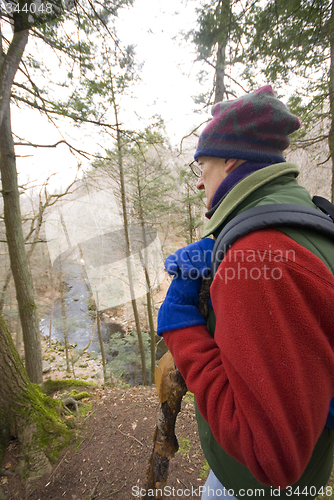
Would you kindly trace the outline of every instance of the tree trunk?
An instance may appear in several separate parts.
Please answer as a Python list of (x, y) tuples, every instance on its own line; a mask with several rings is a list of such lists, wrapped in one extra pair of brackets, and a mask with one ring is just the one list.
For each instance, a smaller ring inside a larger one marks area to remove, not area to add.
[(19, 466), (22, 477), (33, 479), (50, 470), (50, 460), (56, 458), (58, 450), (66, 444), (71, 436), (71, 433), (60, 419), (55, 400), (44, 395), (39, 387), (31, 383), (21, 361), (2, 317), (0, 317), (0, 370), (1, 374), (0, 383), (0, 468), (4, 452), (8, 445), (10, 436), (18, 438), (24, 462)]
[[(7, 112), (10, 99), (11, 89), (14, 78), (19, 65), (28, 40), (29, 30), (23, 30), (21, 31), (15, 32), (7, 53), (5, 56), (2, 50), (2, 39), (0, 45), (0, 127)], [(0, 33), (0, 40), (2, 37)]]
[[(151, 386), (155, 381), (155, 376), (156, 354), (156, 334), (155, 330), (153, 317), (152, 298), (151, 287), (146, 295), (147, 303), (147, 308), (149, 323), (150, 330), (151, 348), (151, 381), (150, 379)], [(150, 285), (148, 274), (145, 269), (145, 275), (147, 275), (148, 283), (149, 287)]]
[(225, 90), (224, 77), (225, 79), (225, 57), (226, 45), (218, 44), (217, 55), (216, 69), (215, 78), (215, 94), (214, 103), (220, 102), (224, 100)]
[[(37, 216), (36, 226), (34, 231), (35, 233), (34, 237), (29, 249), (26, 253), (27, 262), (30, 264), (30, 260), (38, 242), (40, 233), (42, 227), (44, 211), (47, 206), (47, 202), (43, 205), (40, 204), (39, 212)], [(12, 276), (11, 268), (6, 274), (6, 275), (2, 289), (0, 293), (0, 314), (2, 314), (5, 303), (6, 296), (6, 292), (11, 280)], [(31, 235), (33, 231), (30, 231), (28, 235), (27, 234), (25, 238), (25, 242), (29, 241)]]
[(118, 158), (118, 165), (120, 180), (121, 194), (125, 241), (125, 251), (127, 266), (132, 308), (133, 310), (141, 358), (142, 374), (142, 379), (143, 385), (147, 385), (146, 365), (145, 354), (140, 324), (136, 298), (135, 298), (133, 281), (130, 258), (131, 254), (127, 208), (125, 186), (123, 162), (123, 156), (121, 134), (118, 118), (118, 114), (114, 90), (112, 84), (111, 87), (112, 99), (116, 124)]
[(334, 203), (334, 35), (333, 31), (334, 23), (334, 0), (332, 2), (331, 18), (329, 24), (330, 53), (330, 58), (329, 81), (329, 91), (330, 113), (330, 117), (331, 123), (328, 140), (330, 155), (332, 163), (331, 176), (331, 202)]
[(33, 286), (25, 251), (19, 200), (19, 196), (13, 139), (11, 129), (9, 103), (0, 128), (0, 166), (2, 186), (2, 192), (4, 203), (4, 215), (7, 239), (11, 268), (14, 280), (24, 342), (26, 370), (31, 381), (38, 384), (42, 384), (42, 363), (41, 342), (37, 310), (34, 299)]
[(125, 187), (123, 167), (121, 147), (120, 144), (119, 130), (117, 126), (117, 131), (119, 155), (119, 167), (121, 183), (122, 208), (123, 216), (126, 251), (126, 256), (129, 284), (131, 296), (131, 300), (134, 316), (141, 358), (142, 374), (142, 379), (143, 385), (147, 385), (146, 366), (145, 353), (144, 348), (137, 304), (134, 292), (134, 288), (131, 265), (130, 259), (131, 253), (127, 214), (127, 207), (125, 193)]
[(99, 305), (97, 300), (96, 317), (96, 318), (98, 333), (98, 334), (101, 353), (103, 372), (104, 380), (105, 385), (107, 382), (107, 376), (106, 361), (104, 347), (101, 329), (100, 320)]
[(150, 371), (151, 377), (150, 381), (151, 385), (154, 384), (155, 379), (156, 357), (156, 346), (155, 341), (156, 335), (155, 331), (153, 315), (152, 298), (152, 290), (149, 273), (149, 265), (147, 251), (147, 242), (145, 228), (145, 222), (143, 206), (142, 193), (140, 181), (140, 171), (138, 167), (137, 172), (138, 208), (138, 212), (142, 232), (143, 246), (144, 258), (141, 251), (140, 254), (140, 258), (144, 271), (146, 284), (147, 288), (146, 301), (147, 311), (150, 331), (151, 347), (150, 351), (151, 355), (151, 362)]
[(216, 58), (215, 83), (215, 94), (214, 103), (222, 102), (226, 93), (225, 85), (224, 81), (225, 77), (226, 59), (226, 47), (227, 47), (230, 30), (230, 26), (231, 9), (230, 0), (221, 0), (220, 5), (220, 22), (219, 20), (220, 28), (219, 27), (220, 32)]
[(6, 272), (6, 274), (4, 282), (2, 289), (0, 293), (0, 313), (2, 314), (3, 309), (4, 307), (6, 296), (6, 292), (7, 290), (12, 277), (12, 273), (10, 269)]
[(66, 290), (66, 284), (63, 280), (62, 278), (62, 274), (60, 271), (60, 284), (61, 306), (61, 312), (63, 329), (64, 337), (65, 355), (66, 363), (66, 370), (68, 375), (70, 372), (69, 348), (68, 335), (67, 317), (66, 310), (65, 296)]

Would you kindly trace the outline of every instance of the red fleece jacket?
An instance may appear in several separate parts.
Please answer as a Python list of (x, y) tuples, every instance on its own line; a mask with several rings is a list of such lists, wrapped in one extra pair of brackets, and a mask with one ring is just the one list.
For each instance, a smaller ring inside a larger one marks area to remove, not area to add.
[(333, 327), (334, 283), (333, 275), (320, 259), (279, 231), (268, 229), (258, 232), (253, 232), (238, 240), (227, 253), (217, 272), (211, 287), (211, 297), (216, 318), (215, 337), (211, 337), (205, 325), (166, 332), (163, 336), (188, 387), (195, 395), (198, 409), (209, 424), (215, 438), (225, 451), (248, 468), (261, 483), (285, 488), (298, 480), (307, 466), (316, 443), (325, 425), (331, 399), (334, 395), (334, 331)]

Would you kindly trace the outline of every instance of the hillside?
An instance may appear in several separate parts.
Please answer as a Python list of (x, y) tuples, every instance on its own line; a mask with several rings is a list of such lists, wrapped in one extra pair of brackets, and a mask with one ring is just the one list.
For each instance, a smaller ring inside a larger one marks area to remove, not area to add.
[[(89, 407), (85, 417), (66, 416), (74, 421), (77, 435), (76, 441), (63, 451), (58, 463), (54, 464), (50, 474), (26, 488), (14, 474), (20, 460), (20, 454), (16, 441), (12, 442), (3, 461), (6, 475), (0, 478), (0, 500), (80, 500), (107, 499), (128, 500), (132, 498), (139, 498), (140, 489), (145, 488), (148, 463), (152, 449), (153, 436), (159, 409), (159, 402), (155, 387), (117, 387), (104, 389), (101, 385), (88, 389), (92, 396), (83, 400)], [(179, 440), (179, 451), (170, 462), (170, 468), (168, 485), (172, 494), (170, 498), (184, 498), (183, 491), (187, 489), (195, 489), (204, 484), (208, 471), (199, 441), (192, 397), (187, 394), (183, 399), (181, 411), (176, 421), (176, 434)], [(89, 361), (89, 371), (94, 372), (93, 361)], [(52, 378), (58, 378), (55, 371)], [(58, 355), (54, 362), (59, 363)], [(101, 368), (97, 365), (96, 370)]]

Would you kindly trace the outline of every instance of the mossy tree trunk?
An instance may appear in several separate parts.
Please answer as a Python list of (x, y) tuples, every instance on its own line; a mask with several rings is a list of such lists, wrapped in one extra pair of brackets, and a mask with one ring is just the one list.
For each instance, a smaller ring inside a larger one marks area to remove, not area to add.
[(71, 432), (61, 420), (57, 406), (57, 401), (44, 395), (40, 387), (31, 383), (16, 350), (10, 334), (2, 318), (0, 316), (0, 370), (1, 374), (0, 383), (0, 468), (4, 453), (8, 445), (10, 437), (15, 437), (19, 440), (23, 461), (19, 472), (23, 477), (33, 479), (40, 476), (51, 468), (51, 462), (57, 455), (59, 449), (67, 443), (71, 436)]

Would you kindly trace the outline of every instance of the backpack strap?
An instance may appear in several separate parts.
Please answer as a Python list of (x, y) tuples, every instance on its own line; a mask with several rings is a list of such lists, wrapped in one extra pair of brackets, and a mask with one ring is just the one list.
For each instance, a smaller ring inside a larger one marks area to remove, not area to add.
[[(288, 204), (277, 204), (257, 206), (247, 210), (238, 215), (229, 222), (220, 233), (215, 243), (213, 250), (211, 266), (211, 277), (213, 278), (228, 249), (238, 238), (256, 230), (263, 229), (267, 227), (291, 226), (318, 231), (324, 234), (334, 241), (334, 205), (324, 198), (315, 196), (312, 200), (319, 209), (300, 205)], [(334, 397), (330, 403), (329, 413), (325, 425), (334, 431)]]
[(231, 245), (239, 238), (253, 231), (273, 226), (277, 227), (284, 226), (300, 227), (302, 229), (309, 229), (320, 232), (325, 235), (334, 240), (334, 222), (328, 213), (329, 208), (333, 210), (333, 218), (334, 216), (334, 206), (326, 200), (322, 199), (331, 206), (324, 209), (325, 213), (318, 209), (301, 205), (287, 204), (280, 204), (262, 205), (246, 210), (232, 219), (223, 229), (219, 235), (214, 245), (211, 266), (211, 276), (214, 277), (220, 264)]
[(330, 217), (333, 221), (334, 223), (334, 205), (328, 200), (320, 196), (315, 196), (312, 198), (312, 202), (323, 212)]

